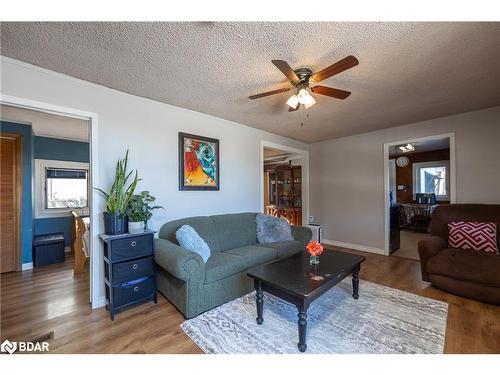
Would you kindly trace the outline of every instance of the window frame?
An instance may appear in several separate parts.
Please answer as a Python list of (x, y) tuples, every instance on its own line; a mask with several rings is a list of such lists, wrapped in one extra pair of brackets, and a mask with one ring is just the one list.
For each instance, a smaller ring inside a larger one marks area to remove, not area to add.
[(450, 201), (451, 192), (450, 177), (450, 160), (441, 160), (439, 161), (421, 162), (412, 164), (413, 180), (413, 200), (416, 200), (416, 194), (420, 193), (417, 189), (419, 190), (420, 182), (420, 168), (439, 167), (445, 167), (446, 171), (445, 182), (447, 195), (436, 195), (436, 201)]
[[(35, 159), (35, 200), (34, 204), (35, 210), (35, 218), (49, 218), (71, 216), (71, 210), (77, 211), (81, 215), (88, 215), (89, 213), (90, 181), (90, 167), (89, 163), (55, 160), (39, 159)], [(58, 169), (87, 170), (87, 206), (82, 208), (47, 208), (46, 195), (46, 172), (47, 168)]]

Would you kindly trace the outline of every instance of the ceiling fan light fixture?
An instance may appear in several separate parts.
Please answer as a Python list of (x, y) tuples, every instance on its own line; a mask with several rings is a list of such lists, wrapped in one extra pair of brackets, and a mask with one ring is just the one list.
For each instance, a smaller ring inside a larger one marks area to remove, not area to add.
[(298, 94), (298, 102), (304, 105), (306, 109), (309, 108), (315, 104), (316, 102), (315, 100), (305, 88), (301, 88)]
[(289, 100), (285, 103), (289, 106), (294, 109), (296, 108), (299, 103), (299, 96), (297, 95), (293, 95), (288, 99)]
[(304, 105), (305, 109), (307, 109), (311, 107), (315, 104), (316, 104), (316, 102), (313, 98), (313, 101), (311, 103), (307, 104)]

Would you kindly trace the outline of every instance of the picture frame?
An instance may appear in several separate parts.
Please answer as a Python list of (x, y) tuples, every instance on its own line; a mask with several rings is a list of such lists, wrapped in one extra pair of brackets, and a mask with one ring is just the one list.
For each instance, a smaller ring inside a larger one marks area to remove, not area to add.
[(219, 140), (212, 138), (186, 133), (179, 132), (179, 190), (184, 191), (216, 191), (220, 190), (220, 167)]

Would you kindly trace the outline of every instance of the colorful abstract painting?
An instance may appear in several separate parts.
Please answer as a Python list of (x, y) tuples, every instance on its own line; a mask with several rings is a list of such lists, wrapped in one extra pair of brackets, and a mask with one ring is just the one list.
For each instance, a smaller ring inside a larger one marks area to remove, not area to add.
[(179, 190), (219, 190), (219, 141), (215, 139), (183, 133), (179, 133)]

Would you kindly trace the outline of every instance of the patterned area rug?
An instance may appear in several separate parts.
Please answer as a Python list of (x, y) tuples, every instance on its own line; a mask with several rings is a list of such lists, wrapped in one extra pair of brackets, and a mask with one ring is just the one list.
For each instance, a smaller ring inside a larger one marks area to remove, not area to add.
[[(448, 305), (442, 302), (401, 291), (366, 281), (360, 280), (360, 296), (358, 300), (353, 299), (350, 279), (346, 279), (312, 303), (308, 311), (307, 346), (306, 354), (355, 353), (443, 353), (448, 309)], [(298, 354), (297, 345), (298, 340), (297, 313), (296, 307), (268, 294), (264, 294), (264, 323), (259, 326), (256, 322), (255, 292), (239, 298), (182, 323), (181, 327), (190, 338), (206, 353), (225, 354)]]

